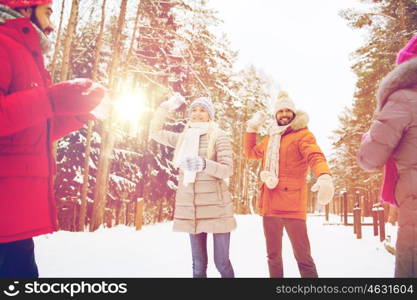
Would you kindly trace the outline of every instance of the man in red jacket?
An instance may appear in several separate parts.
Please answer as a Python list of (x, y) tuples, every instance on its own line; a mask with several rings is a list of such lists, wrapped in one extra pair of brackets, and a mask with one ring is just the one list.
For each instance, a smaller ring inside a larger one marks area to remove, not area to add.
[(77, 79), (52, 85), (49, 73), (44, 67), (43, 54), (49, 49), (49, 42), (46, 35), (54, 30), (50, 20), (52, 12), (52, 0), (0, 0), (0, 186), (0, 277), (38, 277), (38, 270), (35, 260), (34, 245), (32, 237), (57, 231), (57, 218), (55, 201), (53, 195), (53, 176), (55, 172), (55, 162), (52, 153), (52, 143), (70, 132), (81, 128), (86, 121), (94, 117), (89, 113), (101, 102), (106, 90), (100, 85), (87, 79)]

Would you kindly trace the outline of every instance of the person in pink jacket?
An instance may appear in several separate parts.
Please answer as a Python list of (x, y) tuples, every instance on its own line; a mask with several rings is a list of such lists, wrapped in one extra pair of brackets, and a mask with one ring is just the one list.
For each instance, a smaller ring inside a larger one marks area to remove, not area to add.
[(44, 65), (43, 54), (47, 52), (50, 46), (47, 36), (54, 29), (50, 19), (52, 13), (51, 0), (0, 0), (0, 186), (0, 278), (19, 277), (39, 277), (38, 270), (35, 259), (34, 246), (32, 237), (57, 231), (57, 216), (53, 188), (53, 179), (55, 168), (52, 143), (70, 132), (80, 128), (93, 117), (90, 113), (101, 101), (105, 93), (105, 88), (87, 79), (79, 79), (52, 84), (50, 76)]
[(395, 277), (417, 277), (417, 37), (415, 35), (397, 55), (397, 66), (381, 81), (377, 94), (376, 118), (373, 122), (369, 130), (363, 137), (357, 155), (358, 164), (367, 171), (375, 171), (384, 167), (384, 181), (381, 194), (382, 200), (398, 206), (398, 231), (396, 247)]

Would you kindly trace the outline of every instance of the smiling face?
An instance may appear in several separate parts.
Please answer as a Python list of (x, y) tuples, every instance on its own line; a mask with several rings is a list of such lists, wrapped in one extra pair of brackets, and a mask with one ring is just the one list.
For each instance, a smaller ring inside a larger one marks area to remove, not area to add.
[(294, 119), (295, 115), (295, 114), (292, 110), (288, 109), (280, 109), (282, 110), (278, 110), (276, 114), (276, 120), (279, 126), (283, 126), (287, 125)]
[(192, 122), (209, 122), (210, 120), (210, 116), (208, 112), (201, 106), (200, 105), (196, 105), (192, 107), (190, 117)]

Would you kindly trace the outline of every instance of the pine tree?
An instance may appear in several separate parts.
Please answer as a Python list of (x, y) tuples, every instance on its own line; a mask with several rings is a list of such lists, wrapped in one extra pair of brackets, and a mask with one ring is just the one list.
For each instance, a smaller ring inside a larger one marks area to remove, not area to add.
[(344, 115), (339, 118), (340, 122), (339, 129), (335, 131), (335, 139), (333, 144), (335, 151), (331, 164), (337, 178), (337, 187), (347, 189), (350, 194), (354, 193), (358, 190), (366, 196), (375, 195), (375, 188), (380, 186), (381, 178), (381, 172), (369, 174), (357, 167), (356, 160), (356, 153), (363, 133), (368, 130), (373, 119), (376, 100), (375, 96), (380, 80), (395, 66), (395, 57), (400, 49), (417, 30), (417, 5), (415, 1), (405, 0), (394, 1), (390, 0), (362, 1), (369, 4), (369, 11), (361, 12), (351, 9), (342, 11), (341, 16), (348, 21), (349, 25), (356, 29), (367, 30), (368, 38), (363, 46), (356, 50), (354, 54), (354, 63), (352, 68), (358, 78), (352, 108), (345, 110)]
[[(216, 36), (212, 30), (220, 22), (213, 11), (207, 8), (207, 1), (154, 1), (146, 0), (113, 2), (84, 0), (78, 1), (80, 14), (75, 14), (73, 41), (67, 50), (57, 47), (56, 66), (62, 65), (64, 53), (68, 53), (67, 78), (88, 77), (107, 85), (115, 105), (121, 91), (142, 91), (141, 102), (142, 108), (137, 122), (138, 128), (134, 135), (130, 134), (132, 125), (112, 114), (105, 122), (97, 121), (63, 138), (58, 147), (58, 170), (56, 189), (61, 228), (71, 230), (83, 230), (87, 224), (92, 231), (101, 226), (112, 226), (116, 224), (138, 225), (139, 200), (145, 199), (144, 224), (172, 219), (178, 172), (172, 166), (172, 150), (149, 140), (148, 125), (154, 110), (174, 91), (182, 93), (189, 103), (199, 96), (211, 96), (216, 108), (216, 117), (222, 128), (235, 137), (243, 136), (244, 122), (254, 111), (265, 108), (264, 100), (270, 97), (266, 90), (268, 79), (255, 69), (236, 73), (232, 68), (238, 53), (232, 51), (226, 36)], [(255, 207), (255, 191), (252, 187), (252, 180), (256, 177), (253, 170), (248, 170), (241, 157), (241, 138), (234, 142), (234, 147), (239, 155), (235, 157), (235, 168), (240, 176), (237, 182), (242, 189), (249, 190), (247, 194), (232, 187), (237, 210), (245, 214)], [(187, 112), (181, 110), (166, 123), (166, 129), (180, 132), (185, 124)], [(97, 28), (103, 28), (102, 36), (97, 32)], [(247, 106), (239, 105), (242, 99)], [(62, 38), (61, 45), (66, 43)]]

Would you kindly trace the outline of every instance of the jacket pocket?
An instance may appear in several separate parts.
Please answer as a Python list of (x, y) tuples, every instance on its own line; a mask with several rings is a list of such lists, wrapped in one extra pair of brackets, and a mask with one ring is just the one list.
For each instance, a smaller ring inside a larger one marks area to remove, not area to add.
[(280, 187), (279, 185), (274, 192), (271, 202), (271, 209), (274, 211), (297, 211), (304, 210), (302, 207), (302, 194), (301, 190), (302, 190), (300, 186), (292, 185), (283, 185)]
[(219, 190), (218, 180), (200, 180), (202, 181), (197, 181), (195, 184), (194, 197), (195, 201), (195, 205), (199, 206), (200, 205), (217, 205), (222, 204), (222, 200), (221, 193)]

